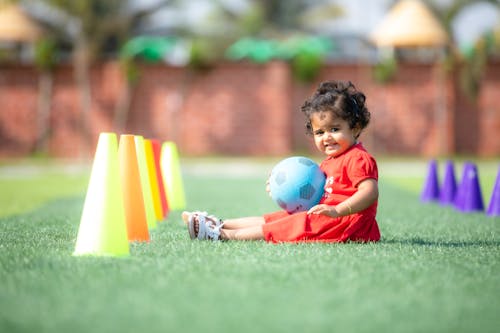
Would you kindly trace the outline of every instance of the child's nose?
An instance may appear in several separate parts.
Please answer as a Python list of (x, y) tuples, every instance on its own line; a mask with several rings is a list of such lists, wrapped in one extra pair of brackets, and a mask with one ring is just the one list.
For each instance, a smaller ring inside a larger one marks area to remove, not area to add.
[(325, 139), (323, 140), (329, 140), (333, 138), (332, 132), (326, 131), (324, 134), (323, 138)]

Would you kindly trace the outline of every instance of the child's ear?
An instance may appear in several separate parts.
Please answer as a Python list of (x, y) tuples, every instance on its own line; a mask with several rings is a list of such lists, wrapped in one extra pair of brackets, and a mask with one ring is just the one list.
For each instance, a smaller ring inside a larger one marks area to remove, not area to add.
[(352, 132), (353, 134), (356, 139), (360, 136), (362, 129), (360, 125), (358, 124), (357, 124), (353, 127)]

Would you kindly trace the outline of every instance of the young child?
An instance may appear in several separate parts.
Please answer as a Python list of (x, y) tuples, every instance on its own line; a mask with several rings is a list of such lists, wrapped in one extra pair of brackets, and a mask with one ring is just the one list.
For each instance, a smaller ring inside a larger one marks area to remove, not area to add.
[(203, 212), (183, 212), (182, 217), (188, 228), (191, 238), (215, 240), (265, 240), (269, 242), (338, 242), (355, 241), (366, 242), (380, 240), (380, 234), (376, 219), (378, 192), (378, 171), (376, 161), (364, 148), (358, 139), (362, 131), (369, 123), (370, 115), (365, 104), (365, 95), (350, 82), (329, 81), (321, 83), (312, 97), (305, 101), (301, 109), (306, 117), (306, 132), (313, 136), (316, 148), (325, 154), (326, 158), (319, 166), (326, 176), (325, 191), (319, 203), (308, 211), (289, 214), (283, 210), (261, 216), (222, 220)]

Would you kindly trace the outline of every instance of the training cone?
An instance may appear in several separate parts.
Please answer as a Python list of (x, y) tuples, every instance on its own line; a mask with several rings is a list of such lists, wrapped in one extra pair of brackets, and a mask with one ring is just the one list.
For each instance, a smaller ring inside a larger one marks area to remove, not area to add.
[(496, 179), (495, 183), (491, 197), (487, 211), (487, 215), (490, 216), (500, 216), (500, 168), (499, 168)]
[(162, 144), (161, 159), (161, 168), (165, 184), (166, 195), (168, 200), (168, 205), (170, 210), (180, 210), (185, 209), (186, 204), (184, 188), (179, 159), (178, 152), (175, 142), (166, 142)]
[(157, 221), (162, 221), (164, 216), (163, 208), (161, 202), (160, 196), (160, 192), (158, 182), (156, 165), (154, 156), (153, 145), (150, 139), (144, 139), (144, 145), (149, 177), (151, 188), (153, 203), (154, 210), (155, 212), (155, 216)]
[(466, 191), (465, 185), (466, 183), (465, 181), (467, 177), (466, 176), (471, 169), (473, 164), (469, 162), (465, 162), (463, 166), (463, 169), (461, 179), (459, 184), (458, 185), (454, 200), (454, 205), (456, 209), (458, 209), (463, 205)]
[(153, 150), (155, 164), (156, 168), (158, 184), (159, 191), (163, 214), (163, 219), (167, 217), (170, 208), (169, 207), (165, 190), (165, 187), (160, 163), (161, 155), (161, 144), (159, 140), (151, 139)]
[(129, 241), (149, 241), (149, 235), (144, 202), (141, 185), (139, 166), (135, 145), (135, 136), (126, 134), (120, 136), (118, 152), (119, 158), (119, 166), (122, 188), (122, 192), (125, 211), (125, 216)]
[(440, 191), (439, 202), (443, 205), (450, 205), (454, 204), (455, 194), (456, 196), (457, 187), (454, 168), (454, 165), (452, 161), (446, 161), (445, 167), (443, 181)]
[(428, 171), (423, 190), (421, 194), (421, 202), (437, 201), (440, 195), (438, 182), (437, 161), (435, 160), (430, 160), (428, 167)]
[(127, 236), (127, 229), (119, 175), (118, 148), (116, 134), (112, 133), (101, 133), (99, 137), (84, 205), (75, 248), (74, 255), (121, 256), (129, 255), (130, 251)]
[(135, 144), (138, 161), (141, 184), (146, 216), (147, 225), (150, 230), (157, 228), (156, 218), (154, 208), (151, 188), (145, 151), (144, 144), (144, 138), (141, 136), (134, 136)]
[(455, 199), (455, 208), (462, 212), (484, 211), (484, 208), (480, 186), (478, 171), (476, 165), (472, 163), (466, 163), (464, 166), (464, 172), (463, 170), (462, 180)]

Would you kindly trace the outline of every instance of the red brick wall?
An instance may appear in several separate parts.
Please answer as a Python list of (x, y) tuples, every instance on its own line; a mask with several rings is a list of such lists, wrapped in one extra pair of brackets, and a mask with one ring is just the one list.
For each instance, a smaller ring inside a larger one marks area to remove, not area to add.
[(398, 69), (398, 74), (394, 81), (384, 85), (373, 84), (370, 68), (365, 67), (351, 68), (347, 67), (335, 68), (330, 68), (325, 78), (331, 77), (345, 80), (351, 79), (356, 85), (367, 97), (367, 106), (372, 115), (371, 123), (361, 139), (367, 142), (370, 150), (385, 154), (421, 154), (430, 155), (438, 153), (437, 150), (434, 118), (435, 110), (435, 81), (432, 77), (433, 73), (432, 69), (427, 66), (407, 65)]
[[(240, 155), (284, 155), (299, 151), (314, 152), (311, 141), (304, 133), (304, 120), (300, 110), (301, 103), (312, 93), (319, 82), (328, 79), (350, 80), (366, 94), (368, 107), (372, 114), (372, 121), (360, 140), (375, 154), (394, 154), (434, 156), (457, 153), (496, 156), (500, 156), (500, 105), (497, 101), (497, 93), (500, 89), (500, 64), (490, 64), (486, 71), (480, 97), (476, 103), (469, 102), (460, 91), (452, 76), (441, 81), (436, 66), (408, 64), (400, 65), (395, 80), (385, 86), (374, 83), (370, 66), (342, 64), (325, 67), (316, 81), (311, 84), (294, 82), (286, 63), (274, 62), (266, 65), (243, 63), (223, 63), (202, 73), (160, 65), (141, 65), (139, 80), (133, 86), (128, 117), (123, 129), (119, 127), (116, 118), (117, 106), (126, 91), (119, 67), (113, 63), (96, 66), (91, 71), (91, 106), (89, 116), (82, 114), (80, 105), (81, 96), (77, 88), (72, 68), (61, 66), (55, 71), (50, 120), (51, 129), (48, 150), (50, 155), (60, 157), (92, 156), (99, 133), (108, 131), (137, 134), (164, 141), (171, 140), (176, 142), (182, 154), (191, 155), (223, 154)], [(0, 156), (25, 156), (33, 151), (37, 134), (37, 110), (38, 72), (30, 67), (0, 67)], [(85, 119), (89, 119), (90, 126), (88, 136), (82, 130)]]
[(19, 67), (6, 69), (0, 67), (0, 154), (7, 155), (15, 153), (24, 154), (28, 153), (36, 138), (37, 100), (37, 93), (38, 75), (31, 68)]
[[(485, 72), (484, 79), (482, 85), (480, 98), (478, 104), (478, 139), (477, 152), (479, 155), (490, 156), (494, 156), (498, 157), (500, 154), (500, 73), (500, 66), (489, 66)], [(466, 134), (457, 133), (457, 137), (462, 141), (469, 141)]]
[(284, 64), (277, 62), (264, 67), (252, 64), (241, 65), (229, 64), (201, 73), (172, 69), (165, 70), (162, 66), (151, 66), (141, 69), (141, 77), (134, 92), (132, 105), (133, 109), (127, 126), (132, 132), (167, 140), (174, 140), (184, 152), (196, 155), (206, 154), (269, 155), (283, 154), (292, 151), (291, 142), (286, 139), (289, 135), (290, 120), (288, 116), (289, 106), (288, 98), (290, 81), (288, 69)]

